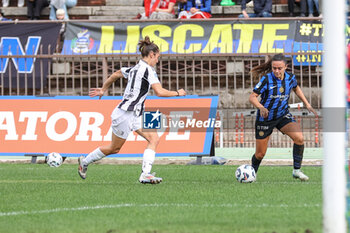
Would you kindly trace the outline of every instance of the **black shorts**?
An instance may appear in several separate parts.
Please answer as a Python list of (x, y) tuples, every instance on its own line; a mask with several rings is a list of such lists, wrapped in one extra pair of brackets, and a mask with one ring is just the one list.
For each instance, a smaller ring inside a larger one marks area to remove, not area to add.
[(279, 130), (284, 126), (291, 122), (296, 122), (294, 118), (290, 112), (282, 117), (278, 118), (278, 119), (264, 122), (260, 121), (256, 121), (255, 124), (255, 138), (258, 139), (263, 139), (267, 137), (272, 134), (273, 130), (275, 127)]

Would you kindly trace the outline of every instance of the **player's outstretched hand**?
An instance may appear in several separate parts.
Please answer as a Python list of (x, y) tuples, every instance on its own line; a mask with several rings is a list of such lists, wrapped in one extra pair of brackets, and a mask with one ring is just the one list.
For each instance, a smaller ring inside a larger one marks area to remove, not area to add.
[(101, 97), (102, 97), (104, 93), (102, 89), (103, 88), (91, 88), (89, 92), (89, 96), (92, 97), (99, 96), (99, 99), (101, 99)]
[(185, 96), (186, 94), (185, 90), (184, 89), (180, 89), (178, 90), (179, 96)]
[(308, 104), (307, 106), (306, 104), (306, 107), (308, 111), (313, 113), (317, 118), (318, 116), (318, 115), (316, 111), (314, 110), (312, 106)]

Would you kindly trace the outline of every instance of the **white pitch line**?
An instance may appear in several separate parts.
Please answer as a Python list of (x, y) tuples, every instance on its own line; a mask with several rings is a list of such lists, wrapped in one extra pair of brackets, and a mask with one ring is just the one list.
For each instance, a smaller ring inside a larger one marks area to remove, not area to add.
[[(0, 184), (29, 183), (52, 183), (67, 184), (65, 183), (72, 184), (70, 183), (77, 184), (99, 184), (97, 185), (104, 184), (129, 184), (133, 182), (121, 181), (108, 182), (104, 181), (98, 182), (91, 182), (87, 183), (83, 182), (80, 180), (0, 180)], [(273, 184), (292, 185), (317, 185), (322, 184), (322, 182), (318, 180), (313, 180), (306, 182), (299, 182), (296, 180), (292, 180), (288, 181), (258, 181), (254, 184), (268, 184), (275, 185)], [(176, 181), (169, 181), (166, 183), (171, 184), (198, 184), (202, 185), (204, 181), (180, 181), (174, 180)], [(237, 182), (233, 177), (232, 182), (232, 183), (236, 183)], [(138, 183), (140, 182), (136, 181), (133, 183)], [(246, 184), (249, 185), (255, 185), (253, 184)], [(215, 181), (216, 184), (219, 181)], [(225, 182), (226, 181), (221, 182), (224, 184)]]
[(236, 207), (249, 208), (316, 208), (321, 207), (321, 204), (311, 204), (293, 205), (291, 206), (287, 204), (273, 205), (263, 203), (258, 205), (248, 204), (197, 204), (175, 203), (171, 203), (167, 204), (167, 203), (142, 204), (124, 203), (125, 204), (107, 205), (87, 206), (72, 208), (59, 208), (43, 210), (27, 211), (2, 212), (0, 212), (0, 217), (9, 216), (27, 215), (38, 214), (44, 214), (62, 212), (83, 211), (87, 210), (106, 209), (120, 208), (131, 207), (186, 207), (193, 208), (191, 207), (200, 208), (202, 207), (209, 208), (219, 207), (224, 208), (232, 208)]

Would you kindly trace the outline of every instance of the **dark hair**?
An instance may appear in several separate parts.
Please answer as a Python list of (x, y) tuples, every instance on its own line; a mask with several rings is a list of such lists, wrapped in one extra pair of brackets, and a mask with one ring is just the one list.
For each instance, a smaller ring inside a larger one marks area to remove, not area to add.
[(254, 67), (251, 71), (253, 78), (259, 78), (260, 75), (263, 76), (268, 73), (272, 71), (272, 70), (271, 66), (273, 61), (283, 61), (286, 65), (287, 63), (287, 61), (284, 55), (280, 53), (281, 54), (276, 54), (272, 57), (269, 58), (268, 61), (260, 65)]
[(141, 53), (142, 57), (147, 57), (152, 50), (155, 53), (159, 53), (159, 47), (152, 41), (151, 43), (149, 36), (147, 36), (143, 39), (145, 40), (140, 40), (139, 44), (138, 42), (139, 50)]

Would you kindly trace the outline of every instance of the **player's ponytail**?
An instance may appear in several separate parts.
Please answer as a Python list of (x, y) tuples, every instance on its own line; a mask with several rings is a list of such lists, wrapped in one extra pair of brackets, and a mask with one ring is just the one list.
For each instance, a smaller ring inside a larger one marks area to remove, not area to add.
[(281, 54), (276, 54), (272, 57), (269, 58), (268, 61), (260, 65), (253, 67), (253, 69), (251, 71), (253, 78), (259, 78), (262, 76), (266, 75), (266, 74), (271, 72), (272, 70), (272, 62), (275, 61), (284, 61), (285, 64), (287, 64), (287, 61), (284, 55), (280, 53)]
[(159, 53), (159, 48), (152, 40), (151, 42), (149, 36), (146, 36), (145, 38), (138, 43), (139, 49), (139, 50), (141, 53), (142, 57), (147, 57), (152, 50), (155, 53)]

